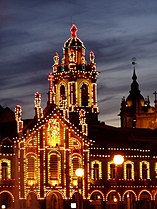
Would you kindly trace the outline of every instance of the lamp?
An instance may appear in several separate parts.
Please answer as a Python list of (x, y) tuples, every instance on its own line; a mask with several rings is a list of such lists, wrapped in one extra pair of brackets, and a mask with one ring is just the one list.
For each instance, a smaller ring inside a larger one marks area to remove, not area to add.
[(80, 188), (81, 192), (81, 197), (78, 199), (80, 199), (79, 203), (80, 201), (80, 205), (81, 207), (79, 208), (83, 209), (83, 203), (82, 198), (83, 200), (83, 194), (82, 189), (83, 187), (82, 182), (82, 178), (84, 174), (84, 170), (81, 168), (77, 168), (79, 169), (76, 169), (75, 173), (78, 179), (78, 191)]
[[(117, 167), (118, 165), (122, 165), (124, 161), (124, 157), (122, 155), (118, 154), (119, 155), (114, 155), (113, 161), (115, 165), (115, 174), (116, 184), (118, 182), (117, 173)], [(116, 190), (116, 196), (115, 196), (113, 201), (116, 203), (118, 203), (118, 198), (116, 197), (117, 195), (117, 188)]]

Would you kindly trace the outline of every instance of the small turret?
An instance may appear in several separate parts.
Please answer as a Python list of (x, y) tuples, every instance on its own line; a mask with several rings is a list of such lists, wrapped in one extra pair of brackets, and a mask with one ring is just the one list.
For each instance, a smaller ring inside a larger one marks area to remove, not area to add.
[(41, 94), (38, 92), (36, 92), (35, 95), (34, 104), (35, 102), (35, 118), (38, 120), (43, 117), (43, 111), (41, 107)]
[(23, 122), (21, 118), (22, 110), (21, 106), (19, 105), (17, 105), (15, 109), (15, 119), (17, 123), (17, 132), (18, 134), (22, 133), (23, 127)]

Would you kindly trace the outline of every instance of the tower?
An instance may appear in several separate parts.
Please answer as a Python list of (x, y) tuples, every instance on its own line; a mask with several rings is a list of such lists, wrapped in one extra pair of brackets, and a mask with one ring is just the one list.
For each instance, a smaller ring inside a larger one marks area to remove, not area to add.
[[(54, 62), (52, 68), (53, 72), (49, 75), (50, 86), (48, 96), (49, 94), (49, 99), (48, 104), (53, 104), (57, 108), (59, 108), (64, 114), (66, 111), (66, 116), (69, 117), (70, 122), (74, 124), (75, 126), (80, 127), (82, 122), (80, 124), (80, 114), (82, 116), (82, 111), (85, 116), (86, 124), (98, 123), (98, 117), (97, 94), (97, 87), (96, 80), (98, 73), (96, 69), (95, 57), (93, 52), (90, 52), (89, 61), (91, 62), (87, 63), (85, 56), (85, 47), (83, 43), (77, 36), (77, 27), (74, 25), (72, 25), (71, 30), (71, 37), (64, 43), (63, 52), (63, 56), (60, 64), (59, 60), (59, 56), (57, 52), (53, 58)], [(53, 85), (51, 79), (53, 76)]]
[[(136, 58), (133, 58), (132, 60), (133, 72), (132, 78), (131, 89), (127, 98), (126, 99), (123, 97), (121, 104), (120, 114), (119, 114), (121, 121), (121, 127), (123, 128), (127, 127), (128, 128), (149, 128), (153, 129), (157, 127), (156, 117), (157, 113), (156, 109), (155, 107), (151, 107), (150, 104), (149, 97), (145, 98), (141, 95), (139, 88), (139, 85), (137, 81), (137, 77), (135, 69), (136, 62)], [(156, 93), (154, 93), (155, 95), (155, 99), (154, 103), (156, 104)]]

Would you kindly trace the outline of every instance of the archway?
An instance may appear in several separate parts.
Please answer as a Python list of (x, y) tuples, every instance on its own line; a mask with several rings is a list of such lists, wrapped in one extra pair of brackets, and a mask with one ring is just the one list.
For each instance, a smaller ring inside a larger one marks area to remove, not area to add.
[(82, 207), (83, 201), (82, 196), (79, 192), (75, 192), (72, 197), (72, 202), (75, 203), (76, 203), (76, 207), (77, 209), (81, 209)]
[(120, 206), (121, 197), (119, 193), (115, 190), (111, 190), (107, 195), (106, 200), (106, 208), (109, 209), (118, 209)]
[(125, 209), (136, 209), (136, 201), (135, 194), (131, 191), (127, 191), (124, 195), (124, 204), (123, 204)]
[(151, 197), (149, 193), (150, 192), (144, 191), (142, 191), (140, 195), (140, 197), (139, 206), (137, 207), (144, 209), (151, 209)]
[(96, 191), (92, 193), (90, 200), (90, 208), (93, 209), (102, 209), (103, 207), (103, 197), (101, 193), (102, 192)]
[(63, 200), (62, 196), (59, 192), (55, 191), (56, 192), (51, 192), (47, 195), (46, 200), (46, 209), (63, 209)]
[(27, 208), (32, 209), (38, 209), (39, 208), (39, 204), (36, 194), (34, 192), (30, 192), (27, 196), (26, 205)]
[(7, 209), (8, 208), (13, 208), (14, 205), (13, 204), (14, 202), (13, 197), (9, 192), (5, 192), (5, 191), (1, 193), (0, 194), (0, 208), (4, 208), (3, 207)]

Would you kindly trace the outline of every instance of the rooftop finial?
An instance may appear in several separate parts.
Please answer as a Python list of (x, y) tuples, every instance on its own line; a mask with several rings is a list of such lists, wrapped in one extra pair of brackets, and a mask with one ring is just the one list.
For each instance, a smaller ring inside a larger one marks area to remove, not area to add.
[(133, 57), (132, 60), (132, 64), (135, 68), (136, 62), (136, 57)]
[(73, 24), (71, 28), (71, 35), (73, 38), (77, 37), (77, 32), (78, 30), (75, 24)]
[(133, 70), (133, 74), (132, 78), (135, 82), (137, 78), (135, 71), (136, 59), (136, 58), (137, 57), (133, 57), (132, 60)]

